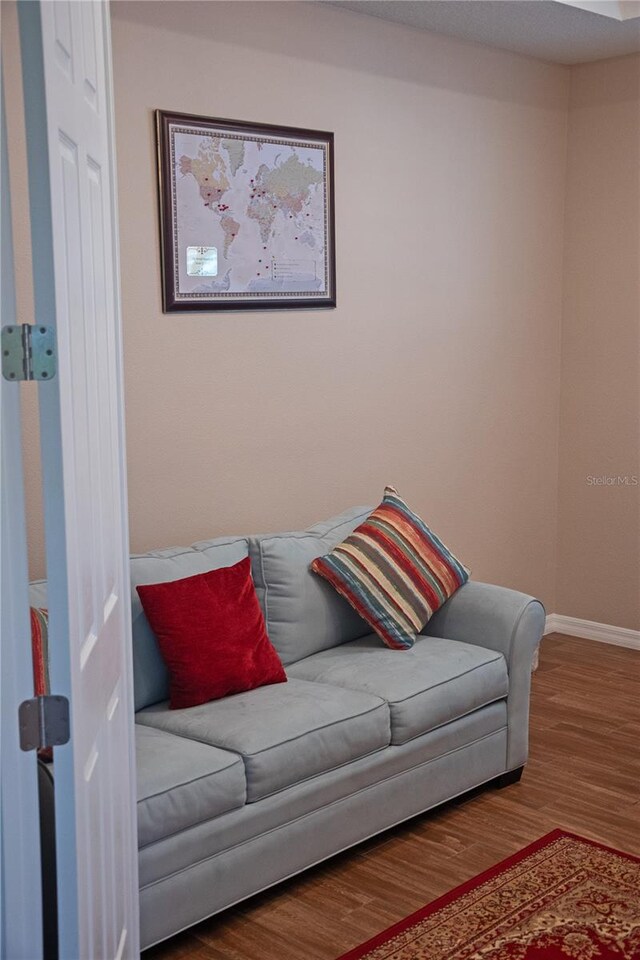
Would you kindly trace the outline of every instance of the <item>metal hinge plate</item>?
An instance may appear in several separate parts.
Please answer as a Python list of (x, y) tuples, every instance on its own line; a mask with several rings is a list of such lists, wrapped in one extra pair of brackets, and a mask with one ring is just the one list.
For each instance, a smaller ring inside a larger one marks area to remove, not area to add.
[(2, 372), (5, 379), (12, 381), (51, 380), (56, 374), (55, 328), (50, 326), (22, 324), (3, 327), (1, 333), (2, 361)]
[(70, 738), (69, 705), (67, 698), (56, 695), (34, 697), (19, 704), (19, 720), (20, 746), (23, 751), (29, 751), (47, 747), (59, 746), (68, 742)]

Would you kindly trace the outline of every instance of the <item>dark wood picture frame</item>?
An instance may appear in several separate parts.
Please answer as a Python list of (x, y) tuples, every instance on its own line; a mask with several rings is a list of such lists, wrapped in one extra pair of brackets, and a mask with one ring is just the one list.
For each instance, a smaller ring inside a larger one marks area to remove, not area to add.
[[(156, 110), (157, 159), (163, 306), (164, 312), (249, 310), (336, 307), (334, 153), (334, 133), (297, 128), (222, 119)], [(200, 237), (182, 236), (177, 181), (186, 171), (195, 177), (203, 207), (211, 211), (211, 236), (223, 236), (223, 265), (228, 269), (222, 280), (217, 279), (218, 245), (205, 245)], [(268, 175), (281, 168), (261, 166), (255, 171), (243, 168), (247, 144), (260, 153), (265, 146), (289, 153), (289, 161), (298, 164), (296, 175), (316, 181), (305, 193), (281, 196), (280, 180), (271, 188)], [(212, 140), (210, 156), (214, 158), (218, 187), (203, 183), (202, 165), (197, 166), (198, 175), (191, 169), (192, 158), (176, 157), (175, 134), (200, 135)], [(242, 226), (234, 217), (233, 202), (243, 209), (237, 213), (257, 221), (262, 256), (246, 255), (239, 260), (228, 254)], [(300, 246), (301, 258), (297, 260), (270, 251), (270, 246), (288, 244), (288, 250), (294, 243), (309, 245), (310, 252)], [(243, 277), (256, 268), (246, 290), (230, 289), (236, 261)], [(323, 189), (313, 208), (309, 204), (313, 186), (322, 184)], [(291, 234), (297, 223), (305, 233), (284, 238), (288, 227)], [(322, 178), (310, 159), (312, 152), (317, 162), (322, 162)], [(323, 251), (320, 263), (313, 258), (313, 248)], [(297, 151), (307, 152), (307, 165), (301, 163)], [(216, 277), (208, 283), (198, 283), (201, 278)], [(201, 274), (185, 273), (190, 269), (206, 271)], [(231, 190), (230, 176), (239, 181)], [(319, 289), (303, 289), (315, 283)], [(312, 263), (314, 273), (305, 273)], [(321, 218), (316, 214), (321, 205)]]

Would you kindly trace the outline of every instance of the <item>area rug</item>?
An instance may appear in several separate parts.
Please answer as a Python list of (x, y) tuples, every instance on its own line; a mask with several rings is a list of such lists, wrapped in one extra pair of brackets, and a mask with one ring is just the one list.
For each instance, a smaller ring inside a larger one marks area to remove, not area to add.
[(580, 837), (556, 830), (442, 897), (345, 955), (338, 960), (640, 960), (640, 859)]

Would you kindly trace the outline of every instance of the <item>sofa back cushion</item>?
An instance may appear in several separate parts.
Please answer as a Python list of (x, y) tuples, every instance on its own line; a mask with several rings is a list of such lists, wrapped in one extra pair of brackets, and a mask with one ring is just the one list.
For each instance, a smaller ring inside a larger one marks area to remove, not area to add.
[(29, 582), (29, 602), (31, 607), (42, 608), (47, 608), (48, 604), (47, 599), (47, 580), (38, 580)]
[(139, 585), (174, 581), (224, 567), (232, 566), (248, 556), (248, 541), (244, 538), (221, 538), (213, 540), (200, 542), (188, 547), (175, 547), (131, 556), (130, 568), (131, 582), (133, 661), (134, 673), (134, 702), (136, 711), (160, 701), (167, 700), (169, 696), (169, 675), (161, 655), (156, 638), (144, 613), (136, 588)]
[(268, 635), (285, 666), (318, 652), (358, 638), (370, 632), (370, 627), (332, 587), (310, 571), (310, 562), (330, 551), (364, 521), (371, 511), (371, 507), (355, 507), (338, 516), (315, 525), (304, 531), (250, 537), (249, 544), (254, 583), (265, 617)]

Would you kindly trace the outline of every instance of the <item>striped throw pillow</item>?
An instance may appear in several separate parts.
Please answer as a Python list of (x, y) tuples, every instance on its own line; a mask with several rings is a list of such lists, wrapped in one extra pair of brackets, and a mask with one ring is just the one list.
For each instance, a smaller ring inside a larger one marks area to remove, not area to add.
[(469, 572), (419, 517), (412, 512), (393, 487), (386, 487), (383, 501), (361, 525), (330, 553), (313, 561), (310, 569), (326, 579), (354, 608), (390, 648), (405, 649), (414, 645), (416, 636), (431, 617), (454, 592), (468, 580)]

